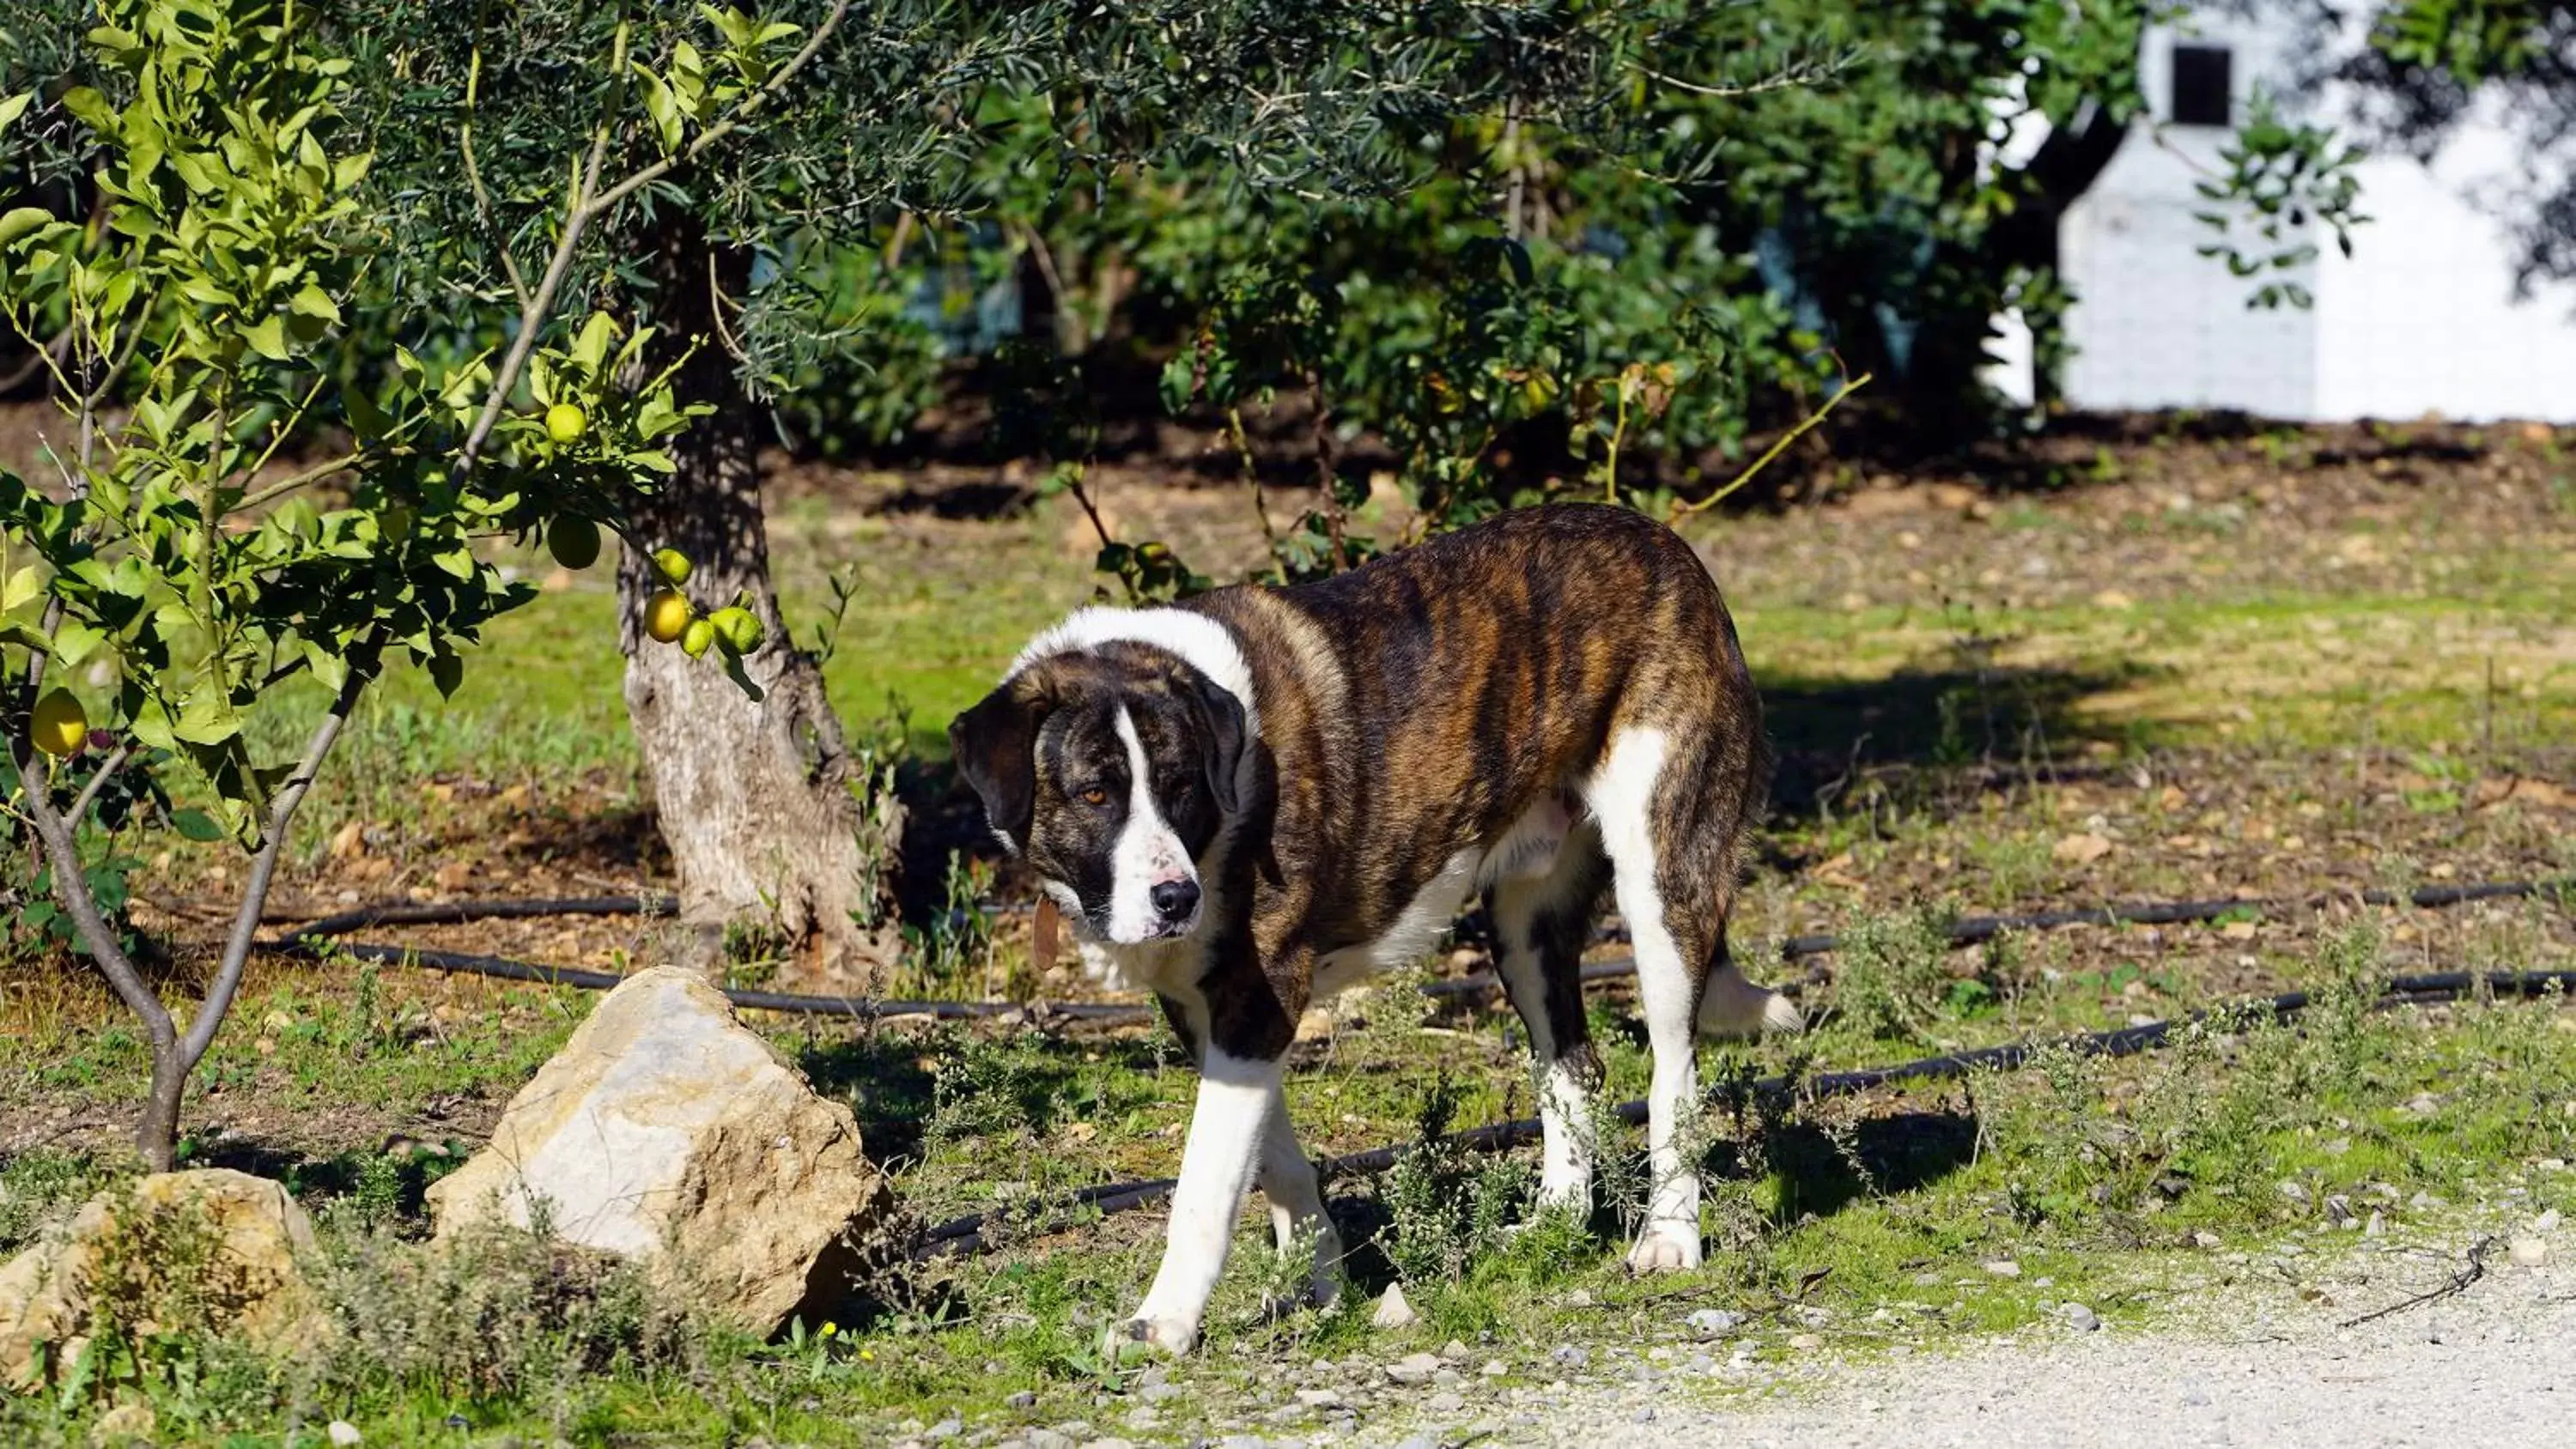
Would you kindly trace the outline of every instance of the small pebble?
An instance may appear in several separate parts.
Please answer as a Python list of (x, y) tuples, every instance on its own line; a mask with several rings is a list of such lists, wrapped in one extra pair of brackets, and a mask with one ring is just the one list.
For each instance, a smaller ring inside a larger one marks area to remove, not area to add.
[(962, 1420), (954, 1416), (949, 1416), (930, 1426), (925, 1432), (925, 1437), (934, 1440), (943, 1440), (957, 1436), (964, 1430)]
[(1037, 1396), (1034, 1392), (1024, 1390), (1009, 1395), (1005, 1400), (1007, 1407), (1023, 1410), (1034, 1407), (1037, 1401)]
[(1508, 1374), (1508, 1367), (1500, 1359), (1489, 1359), (1479, 1370), (1480, 1375), (1487, 1378), (1498, 1378)]
[(2523, 1267), (2538, 1267), (2545, 1263), (2548, 1257), (2548, 1244), (2536, 1237), (2525, 1236), (2515, 1238), (2509, 1246), (2509, 1258), (2515, 1265)]
[(1466, 1400), (1459, 1393), (1444, 1391), (1431, 1396), (1426, 1401), (1427, 1408), (1436, 1413), (1454, 1413), (1462, 1411), (1466, 1405)]
[(1379, 1301), (1372, 1315), (1372, 1325), (1381, 1330), (1398, 1330), (1415, 1324), (1418, 1316), (1404, 1294), (1401, 1285), (1397, 1284), (1389, 1287)]
[(1694, 1334), (1703, 1339), (1714, 1339), (1734, 1331), (1742, 1322), (1741, 1314), (1728, 1310), (1711, 1308), (1699, 1310), (1690, 1314), (1686, 1320), (1687, 1325)]
[(2023, 1270), (2017, 1261), (2008, 1259), (1990, 1260), (1982, 1264), (1984, 1271), (1993, 1276), (2005, 1278), (2019, 1278)]
[(1580, 1368), (1589, 1362), (1590, 1356), (1588, 1350), (1578, 1345), (1562, 1345), (1551, 1351), (1550, 1360), (1556, 1364)]
[(1788, 1341), (1788, 1346), (1794, 1350), (1808, 1351), (1820, 1348), (1824, 1342), (1820, 1336), (1810, 1333), (1802, 1333), (1792, 1336)]
[(326, 1433), (330, 1443), (338, 1449), (352, 1449), (363, 1442), (363, 1435), (354, 1425), (344, 1420), (335, 1419), (328, 1423)]
[(2097, 1331), (2103, 1324), (2094, 1311), (2084, 1304), (2071, 1302), (2063, 1305), (2059, 1311), (2060, 1317), (2072, 1328), (2079, 1332), (2086, 1333)]

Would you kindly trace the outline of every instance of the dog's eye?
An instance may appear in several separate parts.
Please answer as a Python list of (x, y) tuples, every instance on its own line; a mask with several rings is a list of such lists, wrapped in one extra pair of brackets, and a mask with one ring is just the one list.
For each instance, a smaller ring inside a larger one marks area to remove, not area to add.
[(1095, 785), (1081, 791), (1081, 797), (1084, 802), (1094, 807), (1106, 806), (1110, 800), (1110, 794), (1105, 788)]

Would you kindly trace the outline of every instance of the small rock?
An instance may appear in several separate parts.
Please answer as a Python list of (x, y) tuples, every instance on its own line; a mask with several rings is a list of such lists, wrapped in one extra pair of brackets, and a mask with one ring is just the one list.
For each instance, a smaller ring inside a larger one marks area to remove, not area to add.
[(1372, 1316), (1372, 1325), (1381, 1330), (1396, 1330), (1408, 1327), (1416, 1322), (1418, 1316), (1407, 1300), (1400, 1284), (1391, 1285), (1377, 1304)]
[(2540, 1237), (2522, 1236), (2512, 1240), (2509, 1249), (2509, 1260), (2520, 1267), (2538, 1267), (2545, 1263), (2548, 1257), (2548, 1246)]
[(955, 1437), (963, 1432), (963, 1424), (960, 1418), (952, 1415), (942, 1419), (924, 1431), (924, 1437), (931, 1440), (943, 1440)]
[(1638, 1408), (1632, 1417), (1634, 1422), (1641, 1423), (1653, 1422), (1657, 1416), (1657, 1410), (1651, 1406)]
[(1148, 1405), (1160, 1405), (1182, 1396), (1185, 1391), (1179, 1386), (1163, 1381), (1145, 1383), (1139, 1390), (1139, 1395)]
[(1508, 1367), (1500, 1359), (1489, 1359), (1479, 1370), (1480, 1375), (1487, 1378), (1498, 1378), (1508, 1374)]
[(2193, 1242), (2195, 1246), (2205, 1250), (2213, 1250), (2223, 1246), (2223, 1240), (2216, 1234), (2207, 1230), (2196, 1230), (2193, 1235)]
[(1788, 1341), (1789, 1348), (1801, 1351), (1811, 1351), (1822, 1347), (1823, 1339), (1814, 1333), (1800, 1333), (1791, 1337)]
[(1298, 1389), (1294, 1396), (1300, 1404), (1310, 1408), (1325, 1408), (1340, 1405), (1343, 1401), (1343, 1396), (1338, 1390), (1330, 1388)]
[(1686, 1322), (1691, 1331), (1701, 1339), (1714, 1339), (1734, 1331), (1743, 1322), (1741, 1314), (1728, 1310), (1711, 1308), (1695, 1311), (1688, 1316)]
[(1029, 1449), (1074, 1449), (1079, 1441), (1055, 1429), (1042, 1427), (1028, 1429), (1023, 1437)]
[(1163, 1415), (1151, 1406), (1139, 1406), (1125, 1415), (1122, 1421), (1127, 1428), (1141, 1432), (1150, 1432), (1163, 1426)]
[(2010, 1279), (2020, 1277), (2022, 1273), (2021, 1265), (2017, 1261), (2008, 1259), (1986, 1261), (1981, 1265), (1984, 1271), (1993, 1276)]
[(1590, 1356), (1588, 1350), (1578, 1345), (1559, 1345), (1549, 1355), (1551, 1362), (1565, 1366), (1580, 1368), (1588, 1363)]
[(2544, 1212), (2533, 1220), (2531, 1228), (2534, 1233), (2545, 1233), (2555, 1231), (2561, 1224), (2562, 1219), (2559, 1210), (2553, 1208)]
[(1439, 1351), (1439, 1356), (1445, 1360), (1454, 1363), (1461, 1362), (1470, 1356), (1470, 1349), (1462, 1342), (1452, 1338)]
[(2385, 1218), (2379, 1210), (2373, 1210), (2369, 1215), (2363, 1227), (2365, 1237), (2379, 1237), (2385, 1232)]
[(2088, 865), (2097, 861), (2111, 852), (2113, 845), (2109, 839), (2097, 833), (2084, 832), (2068, 835), (2056, 841), (2052, 847), (2052, 856), (2058, 861), (2079, 865)]
[(2280, 1196), (2294, 1205), (2305, 1206), (2312, 1200), (2312, 1195), (2305, 1186), (2293, 1180), (2284, 1180), (2278, 1184), (2277, 1189)]
[(1435, 1355), (1427, 1353), (1415, 1353), (1385, 1367), (1384, 1372), (1388, 1378), (1399, 1384), (1418, 1384), (1426, 1382), (1444, 1366)]
[(1008, 1407), (1018, 1410), (1024, 1410), (1034, 1407), (1037, 1401), (1037, 1396), (1034, 1391), (1023, 1390), (1009, 1395), (1004, 1402)]
[(1578, 1289), (1567, 1294), (1563, 1300), (1567, 1307), (1584, 1308), (1593, 1306), (1594, 1301), (1593, 1296), (1588, 1290)]
[(1105, 1437), (1091, 1441), (1089, 1449), (1136, 1449), (1131, 1440), (1119, 1437)]
[(2339, 1226), (2347, 1226), (2355, 1223), (2356, 1217), (2348, 1196), (2341, 1194), (2332, 1194), (2325, 1199), (2324, 1206), (2327, 1217)]
[(1467, 1402), (1460, 1394), (1450, 1391), (1442, 1391), (1431, 1396), (1425, 1401), (1428, 1408), (1435, 1413), (1455, 1413), (1463, 1411)]
[(2059, 1315), (2069, 1326), (2078, 1332), (2089, 1333), (2100, 1329), (2102, 1324), (2096, 1313), (2084, 1304), (2071, 1302), (2060, 1307)]
[(326, 1426), (326, 1435), (330, 1443), (338, 1449), (352, 1449), (363, 1442), (363, 1435), (354, 1425), (344, 1420), (334, 1419)]

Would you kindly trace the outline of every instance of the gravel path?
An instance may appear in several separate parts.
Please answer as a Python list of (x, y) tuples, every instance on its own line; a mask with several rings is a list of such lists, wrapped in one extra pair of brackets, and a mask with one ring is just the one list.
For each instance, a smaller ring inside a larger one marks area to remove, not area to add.
[(2334, 1306), (2303, 1302), (2282, 1283), (2244, 1285), (2184, 1306), (2159, 1330), (2087, 1332), (2055, 1323), (1952, 1353), (1834, 1362), (1828, 1352), (1738, 1385), (1753, 1391), (1725, 1396), (1676, 1376), (1657, 1382), (1592, 1382), (1540, 1390), (1479, 1420), (1362, 1435), (1362, 1440), (1427, 1448), (1464, 1442), (1612, 1449), (1711, 1444), (1735, 1449), (1918, 1446), (2202, 1446), (2557, 1445), (2576, 1441), (2576, 1274), (2557, 1253), (2546, 1267), (2515, 1265), (2499, 1243), (2487, 1276), (2460, 1295), (2346, 1330), (2337, 1322), (2443, 1281), (2440, 1265), (2424, 1258), (2381, 1274)]

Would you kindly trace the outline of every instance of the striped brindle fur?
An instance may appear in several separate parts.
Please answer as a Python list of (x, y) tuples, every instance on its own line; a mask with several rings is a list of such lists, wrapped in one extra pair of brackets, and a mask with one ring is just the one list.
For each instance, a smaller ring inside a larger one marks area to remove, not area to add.
[(1202, 1076), (1160, 1271), (1124, 1334), (1178, 1353), (1193, 1346), (1245, 1193), (1258, 1181), (1282, 1248), (1313, 1233), (1315, 1293), (1333, 1295), (1340, 1249), (1284, 1106), (1282, 1063), (1309, 1002), (1426, 951), (1479, 891), (1495, 928), (1498, 972), (1532, 1039), (1544, 1127), (1542, 1201), (1584, 1207), (1591, 1197), (1590, 1099), (1601, 1078), (1579, 993), (1579, 955), (1606, 892), (1629, 927), (1653, 1063), (1648, 1136), (1655, 1184), (1629, 1263), (1640, 1272), (1698, 1265), (1699, 1183), (1680, 1136), (1697, 1098), (1693, 1037), (1796, 1027), (1795, 1007), (1740, 976), (1727, 955), (1727, 919), (1766, 767), (1759, 703), (1719, 590), (1689, 546), (1667, 529), (1623, 509), (1567, 504), (1507, 514), (1313, 585), (1222, 590), (1171, 608), (1082, 611), (1031, 643), (996, 690), (951, 726), (959, 761), (999, 840), (1026, 864), (1117, 978), (1155, 994)]

